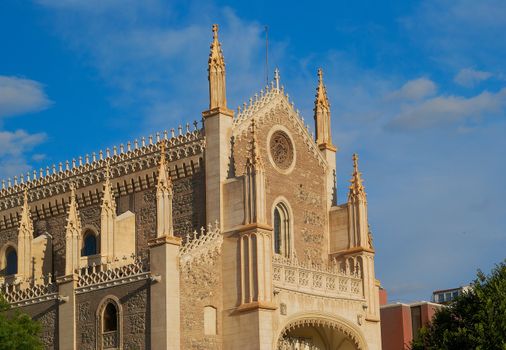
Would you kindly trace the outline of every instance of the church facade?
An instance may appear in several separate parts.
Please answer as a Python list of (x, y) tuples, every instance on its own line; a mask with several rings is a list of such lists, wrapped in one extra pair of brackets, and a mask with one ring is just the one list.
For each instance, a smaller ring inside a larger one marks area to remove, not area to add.
[(3, 183), (0, 193), (0, 291), (13, 307), (22, 310), (41, 322), (43, 344), (48, 349), (319, 349), (381, 349), (378, 285), (374, 270), (374, 250), (368, 225), (366, 196), (356, 154), (352, 157), (351, 183), (342, 204), (338, 204), (336, 181), (336, 147), (332, 144), (330, 108), (321, 70), (319, 70), (314, 111), (315, 135), (311, 134), (281, 86), (278, 71), (273, 81), (235, 112), (227, 107), (224, 57), (215, 24), (208, 65), (209, 108), (203, 112), (202, 124), (187, 125), (43, 169)]

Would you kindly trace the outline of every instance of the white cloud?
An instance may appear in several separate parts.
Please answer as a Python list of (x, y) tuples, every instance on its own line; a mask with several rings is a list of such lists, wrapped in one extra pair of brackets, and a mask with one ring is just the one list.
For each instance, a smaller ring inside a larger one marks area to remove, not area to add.
[(497, 115), (503, 113), (506, 106), (506, 88), (504, 88), (495, 93), (485, 91), (478, 95), (468, 98), (457, 96), (438, 96), (427, 100), (419, 104), (414, 105), (404, 106), (403, 110), (389, 124), (390, 127), (401, 129), (418, 129), (430, 127), (441, 124), (445, 124), (470, 119), (477, 119), (481, 117), (492, 115)]
[[(219, 33), (227, 65), (227, 84), (229, 107), (233, 108), (263, 86), (263, 27), (255, 22), (242, 19), (230, 8), (217, 8), (210, 4), (201, 4), (197, 7), (191, 5), (184, 15), (178, 14), (177, 22), (169, 5), (160, 0), (150, 0), (149, 5), (128, 6), (119, 1), (110, 2), (106, 5), (88, 6), (72, 0), (63, 1), (39, 0), (39, 4), (47, 8), (54, 17), (56, 30), (70, 47), (84, 57), (99, 73), (101, 78), (115, 90), (115, 95), (111, 97), (113, 105), (123, 110), (135, 113), (141, 112), (142, 127), (150, 130), (169, 127), (182, 119), (200, 119), (200, 113), (208, 104), (206, 71), (210, 44), (212, 39), (211, 24), (215, 22), (221, 24)], [(271, 51), (271, 59), (275, 60), (278, 50)]]
[(436, 92), (437, 88), (436, 84), (431, 80), (423, 77), (417, 79), (411, 80), (404, 84), (400, 89), (395, 91), (388, 96), (388, 98), (393, 99), (419, 100), (432, 95)]
[(0, 177), (3, 178), (21, 174), (31, 169), (24, 155), (36, 146), (45, 141), (47, 137), (45, 133), (39, 133), (31, 134), (23, 130), (17, 130), (13, 132), (7, 131), (0, 131)]
[(52, 103), (48, 98), (44, 92), (43, 87), (40, 83), (32, 80), (9, 76), (0, 76), (0, 117), (17, 115), (39, 111), (45, 109)]
[(506, 52), (506, 41), (498, 39), (504, 36), (506, 28), (506, 2), (502, 0), (484, 0), (480, 1), (468, 0), (427, 0), (420, 3), (415, 9), (412, 16), (402, 18), (401, 22), (417, 46), (424, 49), (424, 55), (430, 59), (454, 69), (466, 66), (479, 66), (491, 71), (500, 71), (504, 66), (503, 58)]
[(455, 75), (454, 81), (459, 84), (466, 87), (472, 87), (478, 83), (491, 77), (492, 75), (490, 72), (475, 70), (472, 68), (465, 68), (460, 70), (456, 76)]

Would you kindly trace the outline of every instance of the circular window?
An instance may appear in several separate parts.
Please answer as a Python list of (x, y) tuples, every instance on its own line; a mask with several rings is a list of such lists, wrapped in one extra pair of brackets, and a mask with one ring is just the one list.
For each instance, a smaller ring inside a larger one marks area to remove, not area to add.
[(272, 159), (277, 167), (283, 170), (287, 170), (291, 166), (294, 159), (294, 152), (292, 143), (290, 138), (284, 131), (278, 130), (271, 135), (270, 141), (270, 152)]

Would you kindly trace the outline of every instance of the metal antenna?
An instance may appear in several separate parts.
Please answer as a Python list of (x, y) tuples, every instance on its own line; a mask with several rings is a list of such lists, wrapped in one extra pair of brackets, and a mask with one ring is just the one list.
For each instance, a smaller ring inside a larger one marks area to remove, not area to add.
[(269, 83), (269, 79), (268, 74), (269, 70), (268, 65), (268, 27), (266, 24), (265, 29), (265, 33), (266, 47), (265, 64), (266, 83), (267, 84)]

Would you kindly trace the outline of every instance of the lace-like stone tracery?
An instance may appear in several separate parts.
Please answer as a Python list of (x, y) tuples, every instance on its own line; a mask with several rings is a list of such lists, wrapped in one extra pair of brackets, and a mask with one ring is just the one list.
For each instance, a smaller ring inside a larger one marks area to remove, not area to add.
[(286, 133), (282, 131), (277, 131), (271, 136), (270, 143), (270, 150), (271, 156), (276, 166), (283, 170), (288, 169), (291, 165), (294, 158), (293, 147), (292, 143), (290, 139)]

